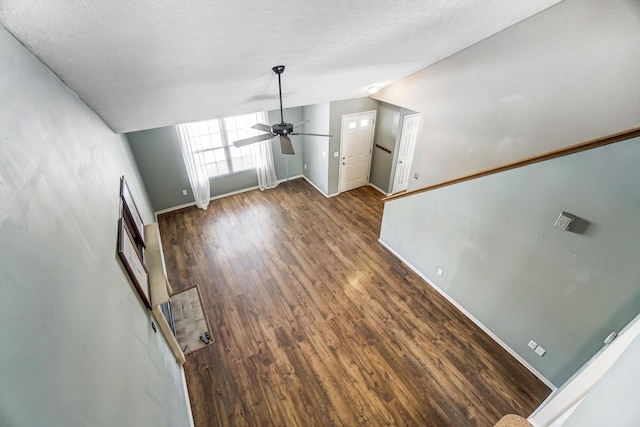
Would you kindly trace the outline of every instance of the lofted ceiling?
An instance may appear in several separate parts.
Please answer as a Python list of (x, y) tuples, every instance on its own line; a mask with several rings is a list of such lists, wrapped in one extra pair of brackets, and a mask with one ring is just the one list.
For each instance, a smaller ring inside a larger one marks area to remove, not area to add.
[(277, 108), (277, 79), (270, 68), (284, 63), (283, 90), (285, 108), (365, 96), (370, 85), (384, 86), (426, 67), (561, 1), (559, 0), (404, 0), (396, 2), (387, 0), (295, 0), (231, 1), (209, 0), (0, 0), (0, 22), (52, 70), (116, 132), (127, 132), (170, 125), (185, 122)]

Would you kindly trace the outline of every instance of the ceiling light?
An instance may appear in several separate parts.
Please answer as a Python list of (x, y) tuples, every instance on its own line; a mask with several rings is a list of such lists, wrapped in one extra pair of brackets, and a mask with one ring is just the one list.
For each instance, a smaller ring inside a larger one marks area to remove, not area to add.
[(367, 90), (370, 95), (372, 95), (378, 92), (378, 87), (374, 86), (370, 86)]

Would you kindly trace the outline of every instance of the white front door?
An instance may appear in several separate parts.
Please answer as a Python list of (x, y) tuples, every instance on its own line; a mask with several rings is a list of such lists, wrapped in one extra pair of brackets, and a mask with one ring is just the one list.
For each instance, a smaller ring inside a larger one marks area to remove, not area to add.
[(420, 126), (420, 114), (412, 114), (404, 117), (400, 140), (393, 187), (391, 193), (396, 193), (407, 189), (408, 185), (411, 168), (417, 136)]
[(341, 138), (341, 146), (340, 183), (339, 192), (346, 191), (368, 184), (371, 159), (371, 151), (373, 142), (376, 111), (370, 111), (361, 113), (346, 115), (342, 117)]

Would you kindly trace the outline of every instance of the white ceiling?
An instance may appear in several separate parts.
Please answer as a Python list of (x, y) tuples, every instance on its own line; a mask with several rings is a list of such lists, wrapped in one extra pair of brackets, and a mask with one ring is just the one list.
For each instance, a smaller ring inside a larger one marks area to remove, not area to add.
[(285, 108), (364, 96), (369, 85), (385, 86), (459, 51), (560, 1), (556, 0), (408, 0), (398, 1), (374, 0), (262, 0), (0, 0), (0, 22), (32, 51), (117, 132), (126, 132), (203, 119), (277, 108), (277, 79), (270, 68), (284, 63), (283, 86)]

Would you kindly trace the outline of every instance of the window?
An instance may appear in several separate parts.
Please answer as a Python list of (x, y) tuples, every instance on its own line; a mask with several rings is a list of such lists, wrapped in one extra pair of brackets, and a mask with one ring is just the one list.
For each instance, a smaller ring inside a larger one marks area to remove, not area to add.
[(193, 143), (195, 157), (200, 163), (205, 165), (210, 178), (217, 177), (255, 168), (258, 146), (254, 144), (239, 148), (232, 145), (234, 141), (261, 134), (262, 132), (251, 128), (255, 123), (267, 123), (266, 113), (260, 112), (238, 116), (184, 124), (187, 130), (187, 134)]

